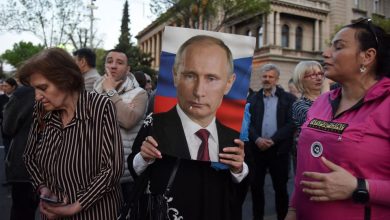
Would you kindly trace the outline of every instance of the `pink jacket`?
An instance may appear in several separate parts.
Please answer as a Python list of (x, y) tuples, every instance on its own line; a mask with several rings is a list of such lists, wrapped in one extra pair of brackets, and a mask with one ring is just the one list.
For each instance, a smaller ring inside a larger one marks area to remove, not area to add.
[(383, 78), (367, 91), (363, 102), (351, 108), (336, 118), (332, 118), (332, 104), (336, 105), (341, 93), (341, 89), (334, 90), (320, 96), (309, 110), (306, 121), (302, 127), (302, 131), (299, 139), (297, 157), (298, 162), (295, 183), (295, 190), (290, 204), (297, 209), (297, 220), (327, 220), (364, 219), (364, 205), (354, 203), (351, 199), (329, 202), (312, 202), (307, 195), (303, 193), (299, 182), (306, 178), (301, 175), (305, 171), (321, 172), (325, 173), (330, 171), (319, 158), (322, 156), (347, 170), (355, 176), (367, 179), (369, 183), (369, 188), (371, 212), (371, 220), (380, 220), (390, 219), (390, 78)]

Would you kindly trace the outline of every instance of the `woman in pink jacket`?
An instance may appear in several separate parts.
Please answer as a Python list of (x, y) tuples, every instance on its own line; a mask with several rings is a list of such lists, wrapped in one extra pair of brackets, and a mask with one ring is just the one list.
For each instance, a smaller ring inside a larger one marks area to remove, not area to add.
[(320, 96), (309, 110), (306, 121), (303, 125), (298, 144), (297, 168), (294, 192), (286, 219), (291, 220), (297, 219), (302, 220), (343, 220), (347, 219), (356, 220), (375, 220), (390, 219), (390, 69), (390, 39), (383, 30), (372, 24), (370, 19), (363, 19), (353, 24), (345, 26), (335, 35), (330, 48), (323, 52), (324, 62), (324, 72), (327, 77), (339, 83), (341, 87)]

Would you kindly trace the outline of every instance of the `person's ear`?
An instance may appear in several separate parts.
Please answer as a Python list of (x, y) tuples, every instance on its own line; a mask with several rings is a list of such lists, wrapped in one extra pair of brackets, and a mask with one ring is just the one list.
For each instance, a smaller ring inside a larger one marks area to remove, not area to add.
[(225, 87), (224, 95), (228, 94), (234, 83), (236, 78), (236, 74), (234, 73), (233, 73), (228, 77), (227, 83)]
[(127, 67), (127, 72), (130, 72), (131, 70), (131, 66), (129, 64)]
[[(87, 63), (85, 58), (82, 58), (77, 61), (81, 64), (80, 66), (84, 67)], [(78, 59), (78, 58), (77, 57), (77, 59)]]
[(361, 53), (362, 57), (362, 65), (366, 66), (370, 66), (374, 61), (376, 57), (377, 53), (377, 51), (373, 48), (369, 48), (368, 50), (364, 51)]

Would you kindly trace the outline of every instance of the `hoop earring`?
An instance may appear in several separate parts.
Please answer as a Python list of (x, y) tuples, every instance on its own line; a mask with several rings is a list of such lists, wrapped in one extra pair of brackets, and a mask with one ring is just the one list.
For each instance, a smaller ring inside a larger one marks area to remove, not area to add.
[(360, 73), (364, 74), (363, 73), (365, 72), (367, 68), (363, 65), (360, 67)]

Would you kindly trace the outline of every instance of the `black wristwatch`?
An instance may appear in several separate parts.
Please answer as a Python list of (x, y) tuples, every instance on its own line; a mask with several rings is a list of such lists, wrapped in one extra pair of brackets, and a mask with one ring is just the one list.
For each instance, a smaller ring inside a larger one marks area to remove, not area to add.
[(353, 192), (352, 197), (353, 201), (360, 204), (367, 204), (369, 200), (369, 193), (366, 186), (366, 182), (364, 178), (357, 178), (357, 189)]

